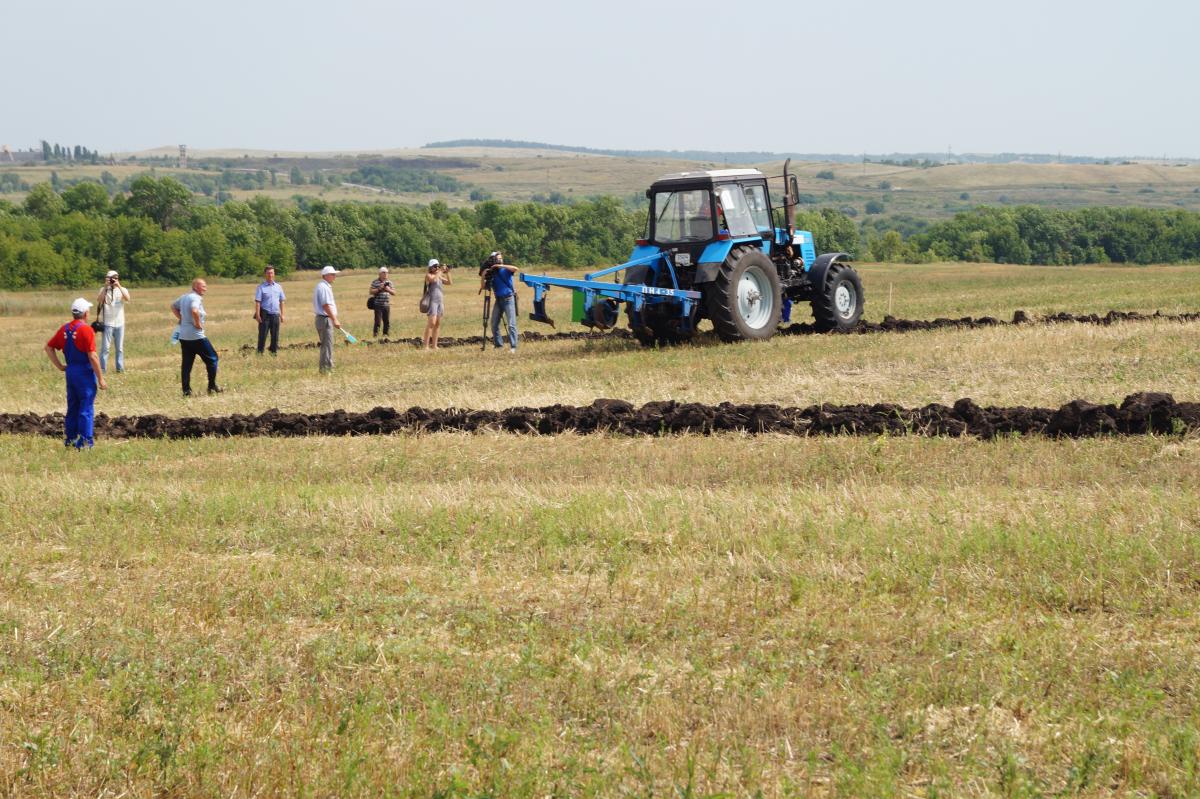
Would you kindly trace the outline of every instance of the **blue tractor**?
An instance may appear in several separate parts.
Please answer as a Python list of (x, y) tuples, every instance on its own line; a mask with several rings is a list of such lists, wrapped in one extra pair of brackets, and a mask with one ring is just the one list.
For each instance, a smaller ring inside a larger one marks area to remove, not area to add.
[[(617, 325), (622, 304), (630, 329), (643, 345), (680, 343), (693, 337), (700, 319), (709, 319), (717, 335), (724, 341), (763, 340), (773, 336), (781, 321), (789, 321), (792, 303), (810, 302), (817, 328), (828, 331), (853, 327), (862, 316), (864, 297), (861, 281), (846, 252), (816, 254), (811, 232), (794, 229), (798, 182), (788, 171), (789, 163), (784, 163), (782, 217), (787, 227), (776, 227), (767, 176), (756, 169), (727, 169), (669, 174), (654, 182), (646, 194), (650, 202), (646, 234), (637, 243), (628, 262), (585, 275), (583, 280), (524, 274), (520, 279), (534, 289), (534, 309), (529, 318), (553, 324), (545, 312), (546, 293), (555, 285), (576, 291), (572, 318), (601, 331)], [(625, 273), (620, 283), (600, 279), (619, 272)]]

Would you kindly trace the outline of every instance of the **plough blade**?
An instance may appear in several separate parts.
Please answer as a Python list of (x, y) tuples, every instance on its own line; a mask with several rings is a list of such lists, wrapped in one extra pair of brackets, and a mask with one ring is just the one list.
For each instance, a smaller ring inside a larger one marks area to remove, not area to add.
[(545, 310), (545, 297), (541, 299), (535, 299), (533, 304), (534, 310), (529, 315), (529, 319), (532, 321), (545, 323), (554, 328), (556, 327), (553, 319), (548, 316)]

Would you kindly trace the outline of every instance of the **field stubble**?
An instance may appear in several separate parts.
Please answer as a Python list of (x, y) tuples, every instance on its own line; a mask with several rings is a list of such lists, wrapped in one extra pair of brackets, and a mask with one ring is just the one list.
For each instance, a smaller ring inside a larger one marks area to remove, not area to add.
[[(46, 438), (0, 435), (0, 795), (62, 795), (642, 795), (1193, 795), (1200, 792), (1200, 542), (1200, 438), (1184, 436), (1074, 441), (750, 436), (640, 438), (439, 434), (394, 437), (101, 442), (81, 456)], [(340, 347), (335, 377), (319, 381), (311, 350), (258, 359), (235, 351), (250, 338), (250, 284), (215, 284), (207, 301), (228, 394), (183, 402), (165, 305), (178, 291), (137, 288), (130, 311), (128, 367), (99, 405), (109, 413), (207, 414), (413, 405), (484, 407), (619, 399), (893, 402), (915, 405), (970, 396), (982, 403), (1055, 405), (1078, 396), (1109, 402), (1141, 389), (1197, 400), (1196, 323), (1042, 326), (879, 336), (783, 338), (761, 345), (646, 351), (624, 341), (530, 345), (517, 354)], [(891, 281), (895, 315), (916, 318), (1120, 310), (1192, 312), (1200, 305), (1194, 268), (865, 267), (871, 319), (880, 320)], [(0, 410), (61, 410), (61, 381), (39, 350), (62, 316), (45, 310), (65, 295), (2, 295), (7, 353), (0, 365)], [(288, 342), (312, 339), (308, 279), (292, 282)], [(475, 292), (462, 279), (450, 296), (449, 334), (475, 333)], [(351, 331), (366, 333), (362, 274), (336, 283)], [(402, 294), (415, 306), (415, 275), (401, 274)], [(420, 333), (401, 301), (400, 335)]]

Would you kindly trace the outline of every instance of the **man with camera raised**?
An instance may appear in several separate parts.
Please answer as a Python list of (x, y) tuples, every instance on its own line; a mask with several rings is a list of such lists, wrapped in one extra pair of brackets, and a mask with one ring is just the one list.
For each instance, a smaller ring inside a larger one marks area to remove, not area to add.
[(497, 251), (490, 254), (481, 271), (481, 290), (490, 290), (496, 299), (491, 314), (491, 334), (495, 348), (499, 349), (503, 346), (500, 334), (500, 321), (502, 316), (507, 316), (507, 329), (510, 354), (516, 354), (518, 337), (517, 326), (516, 295), (513, 281), (515, 275), (519, 274), (518, 267), (504, 264), (502, 252)]
[(125, 322), (124, 305), (130, 301), (130, 292), (120, 284), (118, 271), (111, 270), (106, 273), (106, 280), (97, 298), (96, 304), (98, 308), (98, 329), (103, 329), (99, 353), (99, 360), (102, 372), (106, 372), (107, 360), (110, 346), (115, 349), (115, 368), (118, 373), (124, 372), (124, 354), (123, 349)]

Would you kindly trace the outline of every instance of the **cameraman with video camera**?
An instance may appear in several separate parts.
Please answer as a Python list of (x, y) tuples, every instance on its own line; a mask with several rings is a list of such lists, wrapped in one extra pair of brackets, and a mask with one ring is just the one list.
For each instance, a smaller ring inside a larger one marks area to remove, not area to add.
[(518, 342), (516, 296), (513, 277), (520, 273), (517, 267), (504, 264), (502, 252), (497, 251), (490, 254), (481, 269), (481, 291), (490, 290), (496, 299), (491, 311), (491, 334), (495, 349), (503, 346), (499, 331), (501, 315), (507, 316), (507, 325), (510, 354), (516, 354)]
[(125, 320), (124, 305), (130, 301), (130, 292), (121, 285), (118, 272), (111, 270), (106, 273), (105, 283), (98, 294), (96, 303), (98, 307), (97, 318), (102, 328), (99, 358), (102, 373), (106, 372), (107, 360), (110, 346), (115, 349), (115, 368), (118, 373), (124, 372), (124, 353), (123, 349)]

